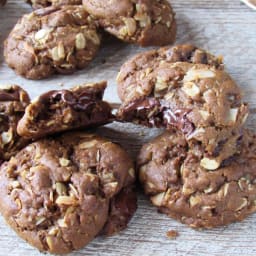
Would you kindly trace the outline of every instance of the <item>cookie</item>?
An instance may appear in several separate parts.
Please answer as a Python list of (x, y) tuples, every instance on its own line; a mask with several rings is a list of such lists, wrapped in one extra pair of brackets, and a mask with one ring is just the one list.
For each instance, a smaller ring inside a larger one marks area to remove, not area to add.
[(164, 0), (146, 0), (142, 1), (136, 0), (125, 0), (121, 1), (117, 0), (84, 0), (83, 4), (88, 12), (96, 19), (101, 27), (109, 33), (126, 42), (138, 44), (142, 46), (157, 45), (166, 45), (174, 42), (176, 35), (176, 26), (175, 15), (168, 1)]
[(145, 75), (150, 74), (154, 69), (158, 68), (159, 64), (163, 61), (169, 63), (181, 62), (185, 62), (197, 64), (205, 64), (216, 67), (218, 69), (223, 69), (222, 57), (220, 56), (217, 57), (208, 52), (193, 45), (189, 44), (182, 44), (180, 45), (163, 47), (145, 52), (140, 53), (125, 62), (121, 67), (119, 73), (117, 77), (118, 87), (118, 94), (121, 100), (125, 101), (127, 94), (129, 94), (128, 87), (129, 87), (135, 84), (139, 84), (143, 82), (143, 76), (145, 79)]
[[(187, 140), (192, 141), (199, 141), (205, 146), (205, 150), (209, 153), (210, 157), (223, 156), (228, 157), (228, 153), (225, 149), (233, 148), (235, 150), (239, 141), (241, 128), (245, 121), (248, 115), (248, 106), (242, 102), (242, 97), (240, 89), (237, 85), (227, 73), (214, 67), (203, 64), (194, 64), (182, 62), (174, 63), (169, 63), (162, 61), (159, 66), (147, 74), (137, 74), (139, 82), (126, 88), (126, 98), (118, 111), (117, 115), (120, 120), (137, 123), (151, 127), (164, 127), (168, 129), (176, 128), (185, 134)], [(225, 153), (220, 154), (221, 149), (225, 150)]]
[(223, 162), (219, 168), (213, 171), (211, 167), (214, 163), (204, 158), (204, 151), (200, 143), (193, 147), (188, 145), (184, 136), (178, 132), (173, 131), (171, 132), (166, 132), (143, 146), (138, 157), (138, 165), (140, 180), (144, 188), (146, 194), (150, 196), (151, 202), (158, 207), (159, 211), (188, 225), (194, 228), (211, 228), (228, 224), (237, 221), (241, 221), (250, 214), (256, 211), (256, 186), (255, 182), (256, 178), (256, 136), (248, 131), (244, 131), (244, 133), (241, 151), (229, 159)]
[[(136, 198), (131, 199), (127, 193), (134, 182), (135, 176), (132, 161), (124, 150), (115, 144), (94, 134), (80, 133), (68, 133), (59, 138), (41, 140), (28, 145), (9, 161), (4, 163), (1, 167), (0, 174), (0, 211), (9, 225), (25, 240), (40, 250), (58, 254), (67, 253), (82, 248), (102, 232), (106, 225), (113, 224), (114, 209), (113, 205), (122, 206), (119, 210), (127, 219), (120, 224), (127, 223), (133, 212), (126, 213), (129, 210), (136, 211)], [(113, 227), (115, 232), (126, 226), (123, 225)], [(133, 205), (127, 207), (123, 203)]]
[(82, 3), (82, 1), (80, 0), (28, 0), (27, 2), (32, 5), (33, 8), (36, 9), (43, 8), (51, 6), (71, 5), (81, 5)]
[(29, 79), (42, 79), (50, 76), (55, 73), (66, 74), (70, 74), (76, 70), (85, 68), (91, 61), (97, 53), (100, 43), (100, 37), (96, 30), (96, 26), (89, 15), (82, 6), (62, 6), (60, 7), (51, 7), (40, 9), (22, 17), (15, 26), (9, 35), (5, 42), (4, 50), (4, 54), (6, 62), (10, 67), (14, 69), (16, 73)]
[(24, 114), (26, 106), (30, 103), (30, 99), (26, 91), (25, 91), (20, 87), (16, 85), (1, 85), (0, 88), (0, 135), (1, 133), (0, 140), (0, 162), (7, 160), (19, 150), (28, 143), (27, 139), (21, 138), (17, 133), (17, 126), (18, 122)]
[(106, 82), (99, 82), (101, 83), (87, 84), (77, 86), (69, 90), (55, 90), (47, 92), (37, 98), (26, 108), (24, 116), (21, 119), (18, 124), (17, 131), (20, 136), (31, 139), (38, 139), (50, 134), (54, 134), (62, 131), (81, 128), (87, 128), (105, 124), (113, 120), (113, 116), (111, 113), (111, 106), (106, 102), (102, 101), (103, 94), (106, 87)]

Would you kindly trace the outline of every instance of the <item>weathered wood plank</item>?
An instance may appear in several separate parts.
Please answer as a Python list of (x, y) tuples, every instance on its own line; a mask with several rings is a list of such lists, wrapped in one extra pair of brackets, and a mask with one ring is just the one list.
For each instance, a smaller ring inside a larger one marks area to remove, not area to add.
[[(135, 255), (163, 256), (172, 254), (178, 256), (189, 255), (193, 256), (200, 255), (212, 255), (217, 256), (230, 255), (234, 256), (247, 255), (256, 255), (256, 244), (255, 240), (256, 228), (256, 215), (251, 216), (243, 222), (230, 225), (230, 226), (201, 232), (192, 230), (165, 216), (157, 213), (140, 191), (139, 202), (139, 208), (131, 222), (128, 229), (118, 235), (106, 239), (98, 238), (81, 251), (73, 253), (72, 255), (96, 255), (109, 256), (120, 255), (126, 256)], [(177, 14), (178, 28), (178, 43), (190, 42), (210, 50), (214, 53), (223, 55), (227, 69), (244, 91), (245, 100), (249, 102), (251, 107), (251, 115), (247, 125), (252, 128), (256, 128), (256, 78), (256, 34), (255, 30), (256, 20), (256, 13), (238, 1), (222, 0), (192, 0), (188, 1), (172, 0), (173, 6)], [(120, 66), (126, 59), (139, 52), (148, 50), (118, 42), (109, 43), (103, 47), (95, 61), (86, 69), (69, 76), (56, 76), (43, 81), (28, 81), (17, 76), (4, 63), (2, 53), (2, 43), (12, 27), (21, 15), (31, 11), (31, 8), (20, 0), (10, 0), (0, 13), (0, 83), (15, 83), (24, 86), (33, 97), (47, 90), (58, 88), (63, 82), (64, 88), (87, 81), (108, 80), (109, 84), (106, 94), (106, 99), (112, 102), (119, 102), (116, 92), (115, 78)], [(153, 138), (160, 131), (156, 129), (148, 129), (128, 124), (114, 124), (98, 129), (99, 133), (124, 146), (135, 159), (141, 144)], [(37, 251), (21, 240), (4, 224), (4, 220), (0, 216), (0, 256), (31, 255), (41, 255)], [(167, 239), (165, 232), (171, 229), (177, 230), (181, 235), (175, 240)]]

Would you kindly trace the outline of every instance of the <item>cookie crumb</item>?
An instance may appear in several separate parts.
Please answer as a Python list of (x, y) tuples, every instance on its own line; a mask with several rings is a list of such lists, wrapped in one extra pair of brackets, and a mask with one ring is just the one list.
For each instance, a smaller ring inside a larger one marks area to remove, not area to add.
[(171, 239), (174, 239), (179, 236), (179, 235), (178, 231), (174, 230), (170, 230), (166, 232), (166, 236)]

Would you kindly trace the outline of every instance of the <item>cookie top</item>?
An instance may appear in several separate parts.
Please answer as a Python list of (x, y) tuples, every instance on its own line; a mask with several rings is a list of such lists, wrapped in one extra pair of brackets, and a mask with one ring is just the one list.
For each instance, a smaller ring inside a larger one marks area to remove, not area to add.
[(0, 140), (0, 161), (7, 160), (26, 144), (28, 141), (25, 139), (18, 136), (17, 131), (17, 126), (18, 122), (24, 114), (26, 106), (30, 103), (30, 99), (26, 91), (25, 91), (20, 87), (16, 85), (0, 85), (0, 135), (1, 133)]
[(27, 0), (28, 3), (31, 4), (34, 9), (44, 8), (46, 7), (53, 6), (70, 5), (81, 5), (82, 3), (82, 1), (80, 0)]
[(42, 79), (48, 77), (54, 73), (66, 74), (85, 67), (93, 58), (98, 50), (100, 42), (100, 37), (96, 30), (96, 26), (89, 15), (82, 6), (63, 6), (59, 7), (50, 7), (43, 9), (39, 9), (29, 14), (25, 15), (20, 19), (11, 32), (5, 42), (4, 51), (5, 59), (8, 65), (16, 71), (16, 73), (29, 79)]
[(103, 96), (106, 86), (106, 82), (86, 84), (77, 86), (69, 90), (55, 90), (44, 93), (29, 104), (25, 111), (24, 115), (19, 122), (17, 130), (20, 136), (32, 139), (37, 139), (50, 134), (54, 134), (62, 131), (81, 128), (87, 128), (109, 123), (113, 118), (110, 105), (106, 102), (102, 101)]
[[(110, 205), (116, 196), (124, 189), (132, 185), (135, 177), (132, 161), (127, 154), (121, 147), (95, 135), (83, 133), (68, 133), (56, 139), (45, 139), (31, 144), (22, 150), (8, 162), (3, 163), (0, 172), (0, 211), (8, 223), (21, 237), (40, 250), (58, 254), (65, 253), (78, 249), (84, 246), (99, 234), (108, 220)], [(136, 209), (136, 199), (133, 203)], [(111, 209), (110, 216), (114, 215)], [(119, 210), (124, 213), (126, 209)]]
[(144, 0), (142, 1), (136, 0), (84, 0), (83, 4), (88, 12), (98, 21), (100, 26), (104, 28), (108, 32), (120, 39), (127, 42), (138, 44), (142, 46), (171, 44), (175, 40), (176, 34), (176, 28), (175, 15), (168, 1), (164, 0)]
[(158, 207), (160, 211), (194, 228), (210, 228), (241, 220), (256, 210), (255, 200), (256, 196), (256, 186), (255, 182), (256, 174), (255, 170), (256, 162), (256, 136), (248, 131), (244, 131), (244, 133), (241, 151), (229, 159), (222, 162), (221, 166), (216, 170), (212, 170), (215, 163), (206, 158), (203, 150), (200, 144), (193, 147), (189, 147), (182, 133), (174, 132), (167, 132), (148, 143), (143, 146), (138, 157), (138, 163), (140, 179), (146, 193), (150, 196), (152, 203)]
[(131, 84), (131, 86), (126, 88), (126, 97), (117, 114), (119, 119), (125, 121), (130, 121), (152, 127), (164, 127), (168, 129), (177, 128), (185, 134), (187, 140), (199, 140), (209, 147), (210, 153), (214, 153), (216, 148), (228, 134), (234, 132), (238, 135), (248, 115), (248, 106), (242, 102), (241, 91), (237, 85), (227, 73), (214, 67), (203, 64), (193, 64), (184, 62), (170, 63), (162, 61), (159, 66), (140, 79), (137, 84)]
[(145, 80), (142, 79), (149, 74), (158, 67), (161, 62), (173, 63), (178, 62), (185, 62), (197, 64), (205, 64), (216, 67), (218, 69), (223, 69), (222, 57), (220, 56), (217, 57), (213, 55), (205, 50), (190, 44), (180, 44), (182, 45), (170, 46), (164, 47), (140, 53), (131, 58), (124, 63), (121, 67), (119, 73), (117, 77), (118, 89), (118, 94), (121, 100), (125, 101), (128, 92), (128, 87), (136, 85), (141, 83)]

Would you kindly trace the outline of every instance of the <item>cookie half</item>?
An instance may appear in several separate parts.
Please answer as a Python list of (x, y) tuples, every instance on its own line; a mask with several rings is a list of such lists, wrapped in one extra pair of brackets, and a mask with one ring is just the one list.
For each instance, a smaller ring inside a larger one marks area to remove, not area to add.
[(62, 6), (60, 7), (50, 7), (37, 10), (29, 14), (25, 15), (20, 19), (11, 32), (5, 42), (4, 51), (5, 59), (7, 63), (16, 73), (29, 79), (43, 79), (55, 73), (66, 74), (70, 74), (76, 70), (85, 68), (91, 61), (97, 53), (100, 43), (100, 37), (97, 32), (96, 26), (89, 15), (82, 6)]
[(30, 102), (29, 94), (24, 90), (20, 87), (16, 85), (1, 85), (0, 88), (0, 135), (1, 133), (0, 140), (0, 161), (8, 160), (12, 155), (16, 154), (18, 150), (19, 150), (28, 143), (28, 140), (19, 136), (17, 133), (17, 126), (19, 121), (22, 117), (25, 111), (25, 109)]
[(221, 166), (217, 169), (213, 171), (211, 167), (216, 163), (208, 160), (201, 145), (190, 147), (187, 143), (185, 137), (180, 133), (174, 132), (167, 132), (148, 143), (143, 146), (138, 157), (138, 165), (140, 180), (144, 188), (146, 194), (150, 196), (151, 202), (158, 207), (159, 211), (188, 225), (194, 228), (211, 228), (228, 224), (237, 221), (241, 221), (250, 214), (256, 211), (256, 182), (256, 172), (255, 168), (256, 164), (256, 139), (255, 135), (248, 131), (244, 131), (242, 146), (240, 151), (228, 160), (222, 162)]
[[(128, 191), (134, 193), (132, 189), (135, 177), (132, 161), (127, 154), (121, 147), (95, 135), (83, 133), (69, 133), (55, 139), (45, 139), (28, 145), (9, 161), (2, 165), (0, 171), (0, 210), (7, 222), (22, 238), (41, 251), (47, 251), (51, 253), (67, 253), (83, 247), (104, 230), (109, 234), (116, 232), (125, 227), (136, 208), (136, 196), (130, 197)], [(124, 218), (119, 222), (112, 222), (115, 215), (115, 206)], [(114, 228), (109, 230), (108, 225)]]
[(138, 44), (142, 46), (157, 45), (165, 45), (173, 43), (176, 37), (176, 26), (175, 15), (169, 2), (165, 0), (146, 0), (142, 1), (136, 0), (135, 1), (129, 0), (121, 0), (123, 1), (115, 0), (84, 0), (83, 4), (86, 9), (98, 22), (101, 27), (108, 32), (120, 39), (127, 42)]
[(62, 131), (81, 128), (87, 128), (105, 124), (113, 120), (113, 116), (111, 113), (111, 106), (106, 102), (102, 101), (103, 96), (106, 86), (106, 82), (102, 82), (98, 83), (86, 84), (79, 86), (77, 86), (69, 90), (57, 90), (46, 92), (37, 98), (26, 108), (25, 113), (19, 122), (17, 130), (20, 136), (32, 139), (38, 139), (50, 134), (55, 134)]
[(200, 141), (204, 146), (209, 155), (215, 157), (220, 154), (220, 149), (226, 146), (235, 150), (241, 134), (241, 128), (245, 121), (248, 115), (248, 108), (246, 104), (242, 102), (242, 95), (238, 86), (226, 72), (204, 64), (196, 64), (183, 62), (171, 63), (162, 61), (159, 66), (146, 75), (142, 76), (140, 82), (133, 84), (126, 88), (128, 93), (125, 100), (118, 111), (117, 115), (120, 120), (145, 125), (149, 127), (164, 127), (168, 129), (176, 128), (185, 134), (187, 140), (192, 141)]

